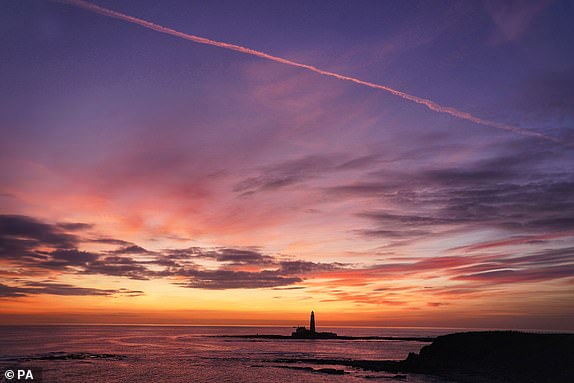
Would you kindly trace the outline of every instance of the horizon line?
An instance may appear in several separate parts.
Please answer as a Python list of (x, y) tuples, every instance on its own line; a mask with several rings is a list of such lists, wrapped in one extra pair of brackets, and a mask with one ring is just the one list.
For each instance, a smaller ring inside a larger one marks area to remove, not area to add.
[[(53, 326), (138, 326), (161, 327), (257, 327), (282, 328), (286, 329), (296, 327), (292, 325), (251, 324), (219, 324), (215, 325), (205, 324), (189, 324), (167, 323), (106, 323), (84, 322), (51, 322), (47, 323), (0, 323), (0, 327), (14, 327)], [(465, 330), (498, 331), (538, 331), (551, 332), (555, 333), (560, 332), (574, 333), (574, 329), (523, 328), (495, 327), (476, 327), (422, 326), (377, 326), (329, 325), (320, 327), (325, 328), (340, 328), (363, 329), (424, 329)]]

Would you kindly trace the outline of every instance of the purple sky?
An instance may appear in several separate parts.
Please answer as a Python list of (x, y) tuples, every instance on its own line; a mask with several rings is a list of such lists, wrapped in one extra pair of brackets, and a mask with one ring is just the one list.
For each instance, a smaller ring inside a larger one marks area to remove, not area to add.
[[(537, 132), (564, 144), (487, 127), (433, 111), (389, 93), (222, 48), (198, 44), (61, 3), (27, 0), (0, 2), (0, 281), (0, 299), (7, 322), (51, 317), (41, 307), (57, 306), (61, 318), (83, 315), (98, 304), (103, 312), (118, 312), (118, 302), (129, 302), (136, 314), (180, 310), (189, 297), (198, 297), (185, 320), (191, 321), (228, 304), (228, 323), (264, 312), (271, 321), (308, 309), (301, 302), (331, 314), (342, 323), (346, 312), (362, 312), (355, 324), (384, 325), (440, 325), (574, 329), (574, 148), (574, 40), (574, 3), (566, 1), (508, 2), (322, 1), (97, 1), (93, 3), (188, 34), (236, 44), (354, 78), (387, 86), (491, 121)], [(244, 303), (230, 300), (229, 290)]]

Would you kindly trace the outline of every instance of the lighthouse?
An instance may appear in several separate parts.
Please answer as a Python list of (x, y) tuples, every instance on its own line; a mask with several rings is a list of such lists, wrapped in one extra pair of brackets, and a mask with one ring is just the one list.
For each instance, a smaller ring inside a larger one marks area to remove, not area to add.
[(310, 317), (310, 331), (311, 333), (315, 333), (316, 331), (315, 324), (315, 320), (314, 311), (312, 311)]
[(315, 318), (314, 311), (311, 311), (310, 318), (310, 328), (308, 329), (303, 326), (296, 327), (296, 329), (291, 335), (292, 338), (301, 339), (334, 339), (338, 337), (336, 333), (328, 332), (316, 332)]

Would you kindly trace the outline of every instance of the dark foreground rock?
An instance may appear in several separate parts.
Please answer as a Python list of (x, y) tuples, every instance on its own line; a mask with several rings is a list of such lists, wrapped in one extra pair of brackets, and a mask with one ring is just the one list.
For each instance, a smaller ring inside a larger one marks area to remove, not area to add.
[(437, 337), (433, 343), (422, 348), (419, 354), (410, 354), (407, 359), (400, 361), (333, 359), (279, 359), (272, 362), (341, 365), (372, 371), (384, 371), (398, 374), (413, 373), (436, 375), (461, 383), (574, 383), (574, 334), (541, 334), (506, 331), (494, 331), (492, 332), (478, 332), (458, 333)]
[(254, 365), (250, 367), (269, 368), (269, 367), (278, 368), (291, 369), (293, 370), (306, 371), (314, 373), (334, 375), (344, 375), (349, 373), (342, 369), (328, 368), (322, 368), (302, 367), (296, 366), (274, 365), (270, 366), (266, 365)]
[(504, 331), (494, 332), (473, 332), (452, 334), (438, 337), (432, 344), (422, 348), (419, 354), (410, 354), (406, 360), (401, 362), (400, 367), (406, 371), (433, 374), (448, 377), (461, 382), (477, 382), (479, 378), (486, 382), (533, 382), (565, 383), (574, 381), (574, 334), (541, 334)]
[(83, 352), (70, 353), (66, 352), (49, 352), (51, 353), (29, 355), (17, 356), (7, 356), (0, 358), (0, 360), (5, 361), (19, 361), (50, 360), (91, 360), (98, 359), (119, 360), (123, 360), (128, 357), (123, 355), (110, 354), (106, 354)]
[(276, 359), (269, 361), (276, 363), (301, 363), (321, 365), (341, 365), (372, 371), (384, 371), (397, 373), (404, 370), (403, 365), (404, 361), (395, 361), (373, 360), (364, 360), (342, 359), (327, 359), (305, 358), (297, 358), (295, 359)]

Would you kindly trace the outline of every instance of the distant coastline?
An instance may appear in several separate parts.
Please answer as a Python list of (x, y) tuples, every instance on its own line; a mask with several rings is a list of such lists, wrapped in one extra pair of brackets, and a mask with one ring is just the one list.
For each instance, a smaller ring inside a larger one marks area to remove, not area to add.
[(309, 325), (309, 329), (303, 326), (297, 326), (290, 336), (270, 334), (240, 335), (218, 335), (214, 337), (229, 338), (260, 339), (285, 339), (308, 340), (325, 340), (329, 339), (342, 340), (374, 340), (397, 341), (408, 341), (431, 342), (436, 338), (430, 337), (416, 337), (366, 336), (340, 336), (333, 332), (320, 332), (316, 330), (315, 316), (314, 311), (311, 311)]
[(323, 338), (319, 337), (307, 337), (307, 338), (282, 335), (266, 334), (249, 334), (247, 335), (213, 335), (213, 337), (222, 338), (233, 338), (256, 339), (265, 339), (288, 340), (373, 340), (396, 341), (406, 341), (429, 342), (433, 342), (437, 337), (417, 337), (383, 336), (341, 336), (337, 335)]

